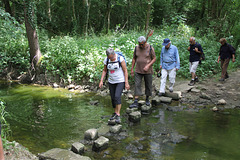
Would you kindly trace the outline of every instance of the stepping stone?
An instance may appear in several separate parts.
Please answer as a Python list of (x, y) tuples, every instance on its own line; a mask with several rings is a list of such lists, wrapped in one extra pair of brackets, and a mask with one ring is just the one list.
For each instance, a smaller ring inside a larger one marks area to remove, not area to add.
[(141, 112), (137, 111), (135, 112), (133, 112), (129, 114), (129, 120), (132, 122), (139, 122), (141, 118)]
[(109, 132), (112, 133), (116, 134), (117, 133), (121, 132), (122, 128), (122, 125), (116, 125), (111, 127), (110, 126)]
[(164, 96), (160, 97), (160, 101), (164, 103), (171, 103), (172, 102), (172, 98), (168, 97), (162, 97)]
[(90, 129), (86, 131), (84, 135), (84, 139), (87, 140), (94, 140), (98, 138), (98, 133), (97, 129)]
[(127, 114), (129, 114), (133, 112), (138, 111), (138, 108), (127, 108), (126, 111)]
[(105, 137), (102, 136), (100, 137), (96, 140), (94, 142), (92, 148), (92, 150), (97, 152), (100, 151), (101, 151), (107, 148), (108, 147), (109, 139)]
[(84, 145), (83, 144), (79, 142), (74, 142), (76, 143), (73, 143), (71, 147), (71, 151), (75, 152), (74, 153), (82, 155), (84, 152)]
[(181, 99), (181, 91), (174, 91), (172, 92), (166, 92), (164, 96), (167, 97), (169, 97), (175, 100), (177, 100)]
[(146, 106), (148, 105), (142, 105), (141, 107), (141, 111), (143, 114), (146, 113), (144, 114), (148, 113), (146, 114), (150, 113), (152, 106), (153, 105)]

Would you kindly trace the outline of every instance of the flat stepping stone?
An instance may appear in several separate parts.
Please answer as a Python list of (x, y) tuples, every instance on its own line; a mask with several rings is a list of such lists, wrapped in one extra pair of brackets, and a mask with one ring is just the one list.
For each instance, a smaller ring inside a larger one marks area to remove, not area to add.
[(175, 100), (177, 100), (181, 99), (182, 95), (181, 97), (181, 91), (174, 91), (172, 92), (166, 92), (164, 96), (167, 97), (169, 97)]
[(79, 142), (74, 142), (76, 143), (73, 143), (71, 147), (71, 151), (75, 152), (74, 153), (82, 155), (84, 152), (84, 145), (83, 144)]
[(141, 112), (137, 111), (135, 112), (133, 112), (129, 114), (129, 121), (134, 122), (139, 122), (141, 118)]
[(110, 126), (109, 132), (112, 133), (116, 134), (117, 133), (121, 132), (122, 128), (122, 125), (116, 125), (111, 127)]
[(163, 103), (171, 103), (172, 102), (172, 98), (168, 97), (162, 97), (164, 96), (160, 97), (160, 101)]
[(84, 135), (84, 139), (87, 140), (94, 140), (98, 138), (98, 133), (97, 129), (90, 129), (86, 131)]
[(109, 139), (105, 137), (102, 136), (100, 137), (96, 140), (94, 142), (92, 148), (93, 151), (98, 151), (96, 152), (101, 151), (107, 148), (108, 147)]
[(80, 154), (75, 154), (74, 152), (64, 149), (56, 148), (52, 148), (54, 149), (49, 150), (46, 152), (42, 153), (38, 155), (39, 159), (48, 159), (61, 160), (65, 159), (72, 160), (78, 159), (76, 160), (92, 160), (88, 157), (79, 155)]

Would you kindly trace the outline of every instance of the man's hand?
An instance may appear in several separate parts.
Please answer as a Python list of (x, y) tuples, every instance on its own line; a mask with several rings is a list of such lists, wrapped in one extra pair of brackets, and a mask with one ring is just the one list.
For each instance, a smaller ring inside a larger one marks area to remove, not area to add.
[(130, 86), (128, 82), (125, 82), (125, 89), (129, 90), (130, 88)]
[(131, 76), (133, 77), (134, 76), (134, 72), (132, 68), (131, 70)]
[(149, 65), (147, 65), (142, 69), (146, 72), (149, 70)]
[(235, 57), (233, 57), (232, 60), (232, 62), (235, 62)]

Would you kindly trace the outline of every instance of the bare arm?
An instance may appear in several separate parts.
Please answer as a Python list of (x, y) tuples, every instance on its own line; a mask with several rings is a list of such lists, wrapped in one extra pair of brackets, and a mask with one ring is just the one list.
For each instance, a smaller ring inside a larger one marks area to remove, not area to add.
[(134, 71), (133, 70), (135, 65), (136, 59), (134, 57), (132, 60), (131, 75), (132, 76), (134, 76)]
[(103, 85), (103, 81), (105, 76), (106, 76), (107, 71), (107, 67), (108, 66), (104, 65), (104, 70), (103, 68), (101, 79), (99, 84), (99, 88), (101, 88)]
[(128, 80), (128, 73), (125, 61), (122, 61), (121, 64), (124, 74), (125, 80), (125, 89), (128, 89), (126, 90), (130, 89), (129, 83)]

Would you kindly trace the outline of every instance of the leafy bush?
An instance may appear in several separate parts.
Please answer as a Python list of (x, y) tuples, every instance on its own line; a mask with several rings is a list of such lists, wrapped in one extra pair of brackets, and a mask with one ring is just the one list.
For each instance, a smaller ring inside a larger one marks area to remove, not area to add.
[(11, 67), (15, 68), (19, 70), (19, 72), (24, 71), (26, 71), (29, 64), (29, 63), (28, 42), (25, 36), (25, 33), (24, 26), (19, 24), (17, 21), (2, 9), (0, 8), (0, 60), (0, 71), (2, 72), (4, 68)]

